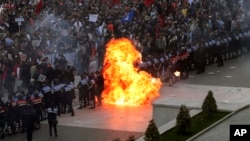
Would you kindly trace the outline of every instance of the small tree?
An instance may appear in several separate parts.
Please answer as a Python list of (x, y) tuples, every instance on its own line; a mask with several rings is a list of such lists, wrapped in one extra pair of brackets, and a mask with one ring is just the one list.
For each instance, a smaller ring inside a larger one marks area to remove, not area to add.
[(191, 118), (189, 112), (189, 111), (185, 105), (181, 105), (180, 110), (178, 114), (176, 119), (176, 123), (177, 131), (182, 134), (183, 134), (187, 133), (191, 125)]
[(130, 137), (126, 140), (129, 141), (135, 141), (135, 137), (132, 135), (133, 136), (128, 136)]
[(156, 125), (153, 119), (149, 121), (149, 124), (145, 132), (145, 135), (144, 140), (147, 141), (160, 141), (160, 134)]
[(203, 112), (210, 116), (214, 113), (217, 112), (217, 106), (216, 101), (213, 95), (213, 92), (211, 91), (209, 91), (206, 97), (203, 102), (202, 107)]

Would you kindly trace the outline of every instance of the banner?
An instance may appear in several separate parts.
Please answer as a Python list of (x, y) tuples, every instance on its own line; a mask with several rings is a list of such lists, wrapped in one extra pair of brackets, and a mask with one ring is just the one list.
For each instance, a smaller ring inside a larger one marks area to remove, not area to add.
[(96, 14), (89, 14), (89, 21), (92, 22), (96, 22), (98, 17), (98, 15)]

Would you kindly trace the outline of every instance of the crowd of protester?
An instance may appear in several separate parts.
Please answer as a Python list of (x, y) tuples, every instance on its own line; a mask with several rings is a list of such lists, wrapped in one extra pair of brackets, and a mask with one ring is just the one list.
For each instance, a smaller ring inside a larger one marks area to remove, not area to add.
[[(46, 97), (46, 93), (42, 92), (45, 85), (49, 84), (54, 93), (57, 85), (64, 83), (64, 87), (60, 85), (61, 90), (68, 86), (69, 82), (74, 82), (77, 75), (81, 75), (80, 83), (75, 83), (73, 88), (79, 88), (80, 92), (80, 109), (90, 105), (90, 108), (95, 108), (94, 97), (82, 94), (86, 91), (89, 93), (95, 93), (101, 106), (101, 91), (103, 88), (102, 82), (97, 79), (100, 73), (105, 52), (105, 44), (112, 38), (118, 38), (125, 37), (130, 39), (138, 50), (142, 55), (143, 63), (139, 64), (142, 70), (149, 72), (155, 77), (163, 78), (171, 84), (173, 83), (174, 72), (179, 70), (182, 78), (188, 78), (188, 71), (195, 70), (197, 74), (205, 72), (205, 66), (217, 62), (219, 66), (224, 66), (224, 60), (235, 58), (248, 50), (248, 44), (250, 36), (250, 30), (249, 25), (250, 13), (248, 8), (250, 3), (248, 0), (0, 0), (0, 93), (2, 97), (6, 90), (9, 96), (8, 102), (22, 100), (25, 95), (25, 100), (30, 99), (34, 100), (36, 96), (43, 99)], [(57, 101), (52, 101), (57, 105), (59, 114), (65, 112), (65, 105), (68, 105), (70, 113), (73, 117), (72, 101), (57, 103)], [(13, 124), (16, 119), (6, 124), (14, 129)], [(16, 87), (19, 81), (22, 82), (20, 86)], [(71, 94), (70, 99), (74, 98), (74, 94)], [(54, 82), (54, 86), (51, 86), (51, 82)], [(38, 93), (43, 93), (39, 97)], [(8, 108), (3, 111), (7, 112)], [(64, 108), (59, 106), (64, 105)]]

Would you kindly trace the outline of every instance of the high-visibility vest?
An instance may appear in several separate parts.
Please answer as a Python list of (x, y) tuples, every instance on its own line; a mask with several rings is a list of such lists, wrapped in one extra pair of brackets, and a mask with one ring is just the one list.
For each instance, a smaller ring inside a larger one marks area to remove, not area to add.
[(14, 107), (17, 106), (17, 102), (13, 102), (10, 104)]
[(24, 100), (20, 100), (16, 103), (18, 103), (18, 106), (26, 106), (27, 104), (28, 103)]
[(42, 103), (42, 98), (38, 97), (40, 98), (37, 98), (33, 99), (33, 104), (38, 104)]
[(0, 106), (0, 113), (4, 113), (5, 111), (5, 107), (4, 106)]

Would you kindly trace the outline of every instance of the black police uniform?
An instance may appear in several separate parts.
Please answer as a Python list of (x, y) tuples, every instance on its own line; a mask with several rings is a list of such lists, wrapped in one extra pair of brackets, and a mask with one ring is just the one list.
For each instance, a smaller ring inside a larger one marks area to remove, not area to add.
[(159, 60), (157, 59), (159, 58), (154, 58), (153, 61), (154, 62), (153, 65), (153, 73), (152, 71), (153, 77), (158, 78), (160, 77), (160, 72), (162, 65), (161, 61)]
[(23, 125), (24, 121), (23, 113), (24, 115), (23, 111), (25, 111), (27, 107), (27, 104), (26, 97), (20, 96), (19, 98), (18, 96), (17, 107), (18, 113), (17, 120), (18, 126), (22, 133), (26, 130), (25, 127), (24, 123)]
[(34, 95), (34, 99), (32, 100), (33, 106), (35, 113), (35, 118), (36, 126), (35, 128), (39, 129), (40, 127), (41, 118), (42, 119), (44, 119), (42, 112), (43, 111), (42, 107), (43, 109), (42, 105), (43, 107), (42, 99), (43, 95), (40, 93), (41, 94), (36, 94)]
[(26, 109), (23, 112), (23, 123), (22, 123), (26, 130), (27, 136), (27, 141), (32, 141), (32, 137), (34, 128), (35, 121), (36, 119), (35, 112), (32, 108), (32, 105), (30, 104), (28, 104)]
[(78, 85), (79, 91), (79, 97), (80, 105), (79, 109), (83, 108), (84, 107), (86, 108), (89, 103), (89, 99), (88, 94), (89, 96), (88, 84), (88, 80), (89, 82), (88, 76), (85, 76), (85, 78), (82, 78), (80, 81)]
[(54, 93), (53, 94), (53, 101), (57, 107), (58, 109), (58, 116), (62, 115), (61, 114), (61, 112), (62, 108), (61, 110), (62, 98), (62, 87), (65, 85), (61, 84), (57, 83), (59, 84), (56, 84), (53, 88)]
[(42, 97), (43, 103), (43, 115), (44, 115), (42, 120), (45, 120), (47, 117), (47, 109), (49, 105), (53, 100), (53, 98), (51, 92), (51, 87), (47, 84), (43, 86), (41, 90), (41, 91), (43, 95), (43, 99)]
[(53, 105), (49, 106), (49, 108), (47, 109), (48, 113), (48, 117), (49, 131), (51, 137), (52, 135), (52, 128), (54, 128), (54, 133), (56, 137), (58, 136), (57, 131), (57, 123), (58, 125), (57, 121), (58, 123), (57, 119), (58, 109)]
[(5, 136), (5, 130), (6, 116), (6, 109), (5, 105), (1, 100), (0, 103), (0, 134), (1, 132), (0, 138), (4, 138)]
[(96, 95), (97, 97), (99, 107), (100, 106), (102, 105), (102, 96), (101, 95), (104, 88), (104, 80), (103, 76), (99, 71), (99, 73), (96, 79), (97, 89)]
[(96, 85), (97, 87), (95, 79), (92, 75), (92, 77), (89, 82), (88, 85), (89, 92), (90, 98), (90, 104), (91, 102), (90, 106), (91, 105), (90, 109), (94, 109), (96, 105), (95, 99), (96, 93), (96, 87), (97, 89)]
[(17, 102), (15, 100), (11, 99), (11, 100), (7, 102), (7, 118), (8, 116), (7, 120), (7, 124), (10, 129), (10, 131), (8, 131), (8, 134), (16, 134), (16, 128), (15, 121), (16, 123), (18, 119), (17, 118), (17, 111), (18, 113)]
[(221, 41), (217, 41), (216, 43), (217, 51), (217, 60), (218, 66), (223, 66), (224, 65), (223, 62), (223, 43)]
[(69, 112), (71, 112), (71, 116), (74, 116), (74, 112), (72, 104), (74, 96), (72, 89), (74, 89), (74, 86), (72, 82), (69, 83), (63, 88), (64, 102), (63, 110), (66, 114), (66, 107), (68, 104), (69, 108)]

